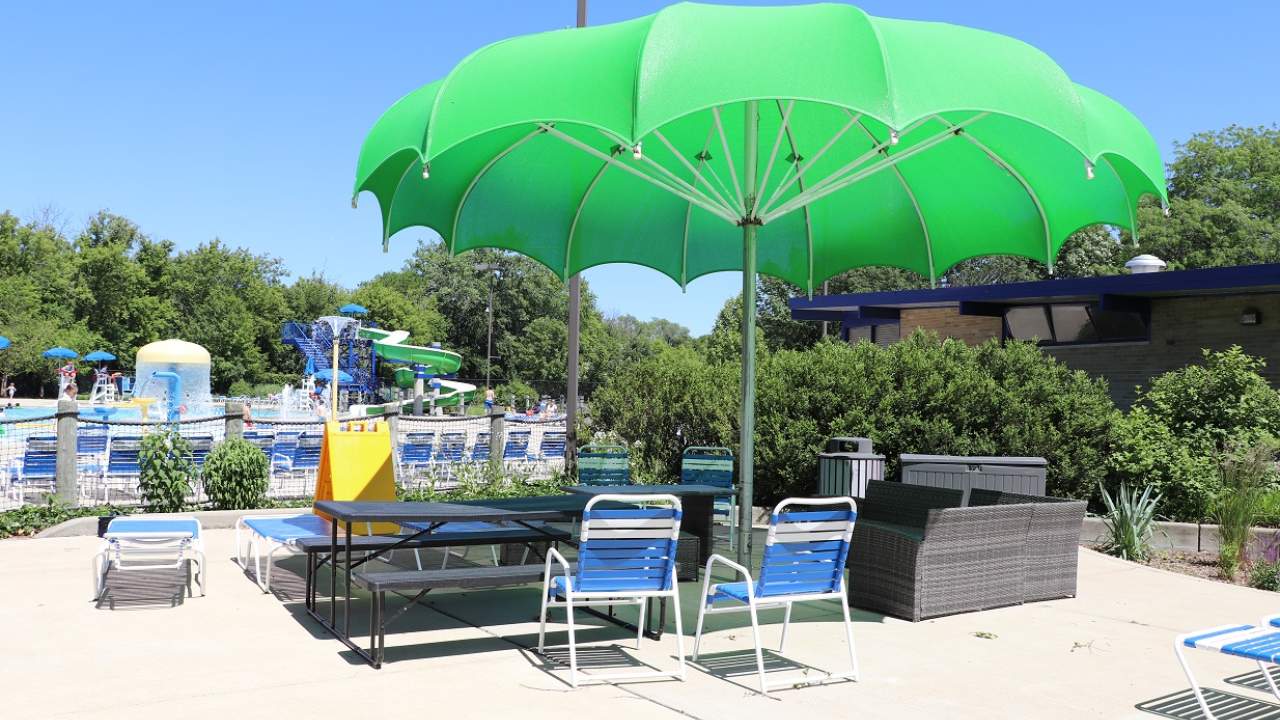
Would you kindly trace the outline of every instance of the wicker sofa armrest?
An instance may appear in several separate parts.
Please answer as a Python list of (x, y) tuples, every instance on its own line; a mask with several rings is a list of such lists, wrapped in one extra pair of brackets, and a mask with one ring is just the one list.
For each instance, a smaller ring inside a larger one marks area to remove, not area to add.
[(931, 512), (919, 558), (921, 580), (921, 617), (930, 617), (1021, 603), (1023, 599), (1028, 532), (1033, 510), (1030, 505), (998, 505), (994, 506), (936, 510)]
[(893, 527), (880, 524), (858, 522), (855, 527), (847, 564), (849, 569), (848, 596), (850, 605), (888, 615), (915, 619), (918, 614), (916, 589), (919, 583), (918, 560), (920, 545), (919, 541)]

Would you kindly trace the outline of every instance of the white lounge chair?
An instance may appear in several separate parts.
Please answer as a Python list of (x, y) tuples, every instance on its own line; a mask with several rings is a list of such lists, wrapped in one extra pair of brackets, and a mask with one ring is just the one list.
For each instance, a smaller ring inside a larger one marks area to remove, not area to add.
[[(844, 578), (844, 571), (856, 517), (856, 504), (851, 497), (829, 498), (790, 498), (781, 502), (773, 511), (758, 580), (753, 580), (749, 569), (717, 554), (710, 557), (707, 562), (692, 659), (698, 660), (705, 615), (747, 611), (750, 615), (761, 693), (768, 695), (757, 610), (786, 607), (779, 650), (784, 646), (793, 603), (836, 599), (842, 608), (852, 672), (831, 677), (857, 680), (859, 672)], [(718, 562), (736, 571), (744, 580), (727, 583), (712, 584), (712, 569)], [(839, 507), (821, 510), (785, 510), (790, 505)], [(730, 601), (731, 605), (715, 607), (717, 601)]]
[(1255, 661), (1261, 671), (1273, 696), (1280, 701), (1280, 691), (1268, 667), (1280, 665), (1280, 614), (1265, 617), (1259, 625), (1240, 624), (1226, 625), (1194, 631), (1177, 636), (1174, 642), (1175, 654), (1191, 686), (1192, 691), (1206, 719), (1211, 720), (1215, 718), (1193, 674), (1189, 663), (1184, 654), (1185, 649), (1199, 649)]
[(191, 579), (193, 575), (203, 597), (205, 593), (205, 561), (199, 521), (193, 517), (147, 518), (122, 517), (111, 520), (103, 537), (103, 547), (93, 560), (94, 598), (100, 600), (105, 590), (108, 571), (125, 572), (149, 570), (178, 569), (188, 562), (187, 591), (191, 596)]
[[(645, 604), (652, 598), (670, 598), (674, 603), (679, 670), (592, 675), (582, 679), (591, 683), (654, 677), (685, 677), (684, 646), (676, 578), (676, 550), (682, 513), (679, 499), (672, 495), (627, 495), (603, 494), (593, 497), (584, 509), (576, 571), (554, 547), (548, 551), (545, 569), (538, 644), (538, 652), (544, 652), (547, 613), (550, 607), (565, 607), (567, 616), (571, 685), (576, 688), (579, 682), (574, 616), (575, 607), (638, 605), (637, 648), (645, 626)], [(612, 502), (648, 505), (641, 509), (593, 509), (597, 504)], [(552, 563), (559, 564), (564, 574), (552, 576)]]
[[(270, 592), (270, 580), (271, 570), (276, 553), (282, 550), (293, 552), (297, 550), (297, 541), (303, 537), (328, 536), (332, 530), (329, 521), (313, 513), (296, 513), (285, 515), (252, 515), (240, 517), (236, 522), (235, 533), (237, 560), (242, 568), (246, 569), (250, 553), (254, 563), (254, 578), (263, 592)], [(262, 545), (267, 545), (265, 574), (262, 568)], [(247, 534), (247, 546), (244, 541), (243, 534)]]

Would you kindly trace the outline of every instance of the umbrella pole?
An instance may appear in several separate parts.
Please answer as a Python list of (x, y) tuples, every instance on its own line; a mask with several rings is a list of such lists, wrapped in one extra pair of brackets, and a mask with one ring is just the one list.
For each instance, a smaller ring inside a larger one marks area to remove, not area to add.
[(739, 564), (750, 567), (751, 558), (754, 452), (754, 441), (756, 286), (756, 245), (759, 222), (755, 216), (756, 194), (758, 117), (757, 101), (747, 101), (745, 105), (744, 145), (744, 182), (746, 213), (742, 222), (743, 236), (742, 346), (741, 411), (739, 457), (739, 499), (738, 538), (736, 557)]

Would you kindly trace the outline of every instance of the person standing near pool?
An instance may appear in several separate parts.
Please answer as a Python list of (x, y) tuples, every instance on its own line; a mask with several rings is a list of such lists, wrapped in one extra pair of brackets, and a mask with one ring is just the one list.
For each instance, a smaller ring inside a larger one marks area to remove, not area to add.
[(63, 397), (72, 401), (77, 402), (78, 389), (74, 381), (65, 385), (63, 391)]
[(484, 406), (486, 413), (492, 413), (495, 403), (495, 391), (490, 387), (486, 386), (484, 400)]

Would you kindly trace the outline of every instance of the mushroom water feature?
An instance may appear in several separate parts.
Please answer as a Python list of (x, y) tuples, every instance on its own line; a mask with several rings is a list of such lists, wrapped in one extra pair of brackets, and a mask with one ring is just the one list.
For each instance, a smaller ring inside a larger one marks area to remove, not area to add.
[[(136, 383), (134, 398), (154, 405), (160, 417), (173, 423), (182, 417), (204, 417), (213, 411), (210, 380), (211, 358), (207, 350), (200, 345), (177, 339), (169, 339), (151, 343), (139, 349), (135, 357)], [(150, 414), (150, 409), (143, 409), (144, 419)]]

